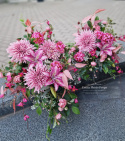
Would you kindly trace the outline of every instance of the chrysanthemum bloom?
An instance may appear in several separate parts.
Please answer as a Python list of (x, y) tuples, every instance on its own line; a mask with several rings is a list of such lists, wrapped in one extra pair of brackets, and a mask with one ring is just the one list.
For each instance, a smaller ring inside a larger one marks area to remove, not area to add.
[(32, 38), (36, 39), (33, 41), (37, 44), (42, 44), (44, 41), (44, 35), (42, 33), (38, 32), (34, 32), (32, 35)]
[(80, 52), (90, 52), (90, 51), (95, 49), (96, 45), (95, 47), (96, 38), (94, 33), (90, 30), (85, 30), (83, 31), (79, 34), (77, 34), (75, 40), (76, 44), (78, 47)]
[(59, 40), (56, 44), (56, 46), (57, 50), (61, 53), (65, 53), (64, 52), (65, 45), (60, 41)]
[(20, 75), (16, 75), (18, 76), (15, 76), (13, 80), (15, 84), (16, 83), (20, 83), (21, 82), (20, 77)]
[(44, 71), (45, 73), (49, 71), (47, 70), (46, 66), (39, 64), (38, 65), (37, 63), (36, 68), (30, 67), (28, 70), (28, 71), (24, 77), (25, 81), (26, 81), (25, 85), (27, 85), (29, 89), (31, 89), (35, 88), (34, 92), (35, 91), (37, 91), (39, 94), (40, 89), (46, 84), (47, 77), (48, 76), (44, 75)]
[(57, 50), (56, 45), (55, 43), (50, 40), (46, 41), (46, 39), (43, 44), (42, 46), (41, 44), (40, 48), (43, 50), (43, 54), (49, 58), (47, 59), (57, 60), (58, 60), (58, 59), (60, 56), (60, 52)]
[(51, 67), (53, 67), (57, 66), (59, 69), (60, 72), (63, 68), (60, 62), (58, 61), (54, 61), (51, 63)]
[(60, 99), (58, 104), (61, 108), (65, 108), (65, 107), (67, 103), (68, 102), (64, 99)]
[(78, 52), (74, 55), (74, 59), (78, 62), (82, 62), (84, 59), (85, 55), (81, 52)]
[(24, 58), (25, 56), (31, 54), (32, 50), (35, 49), (33, 45), (31, 45), (29, 41), (25, 40), (21, 40), (16, 42), (10, 44), (10, 45), (7, 49), (8, 54), (9, 52), (9, 57), (13, 57), (11, 59), (12, 62), (17, 62), (15, 63), (20, 62), (18, 63), (26, 62), (26, 60)]

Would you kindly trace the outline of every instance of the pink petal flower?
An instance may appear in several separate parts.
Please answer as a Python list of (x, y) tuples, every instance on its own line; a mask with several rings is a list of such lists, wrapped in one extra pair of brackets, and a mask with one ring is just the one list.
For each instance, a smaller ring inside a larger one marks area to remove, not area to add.
[(17, 106), (22, 107), (24, 106), (23, 102), (19, 102), (21, 103), (17, 104)]
[(0, 72), (0, 78), (3, 78), (3, 74), (4, 73)]
[(75, 99), (74, 102), (77, 103), (78, 103), (78, 99)]
[(78, 63), (77, 63), (74, 65), (78, 68), (82, 68), (86, 66), (86, 64)]
[(96, 62), (92, 61), (94, 62), (91, 62), (91, 66), (95, 66), (94, 67), (97, 65)]
[(25, 98), (24, 97), (22, 101), (25, 103), (27, 102), (27, 99)]
[(67, 106), (67, 101), (64, 99), (60, 99), (58, 104), (61, 108), (65, 108), (66, 104)]
[(55, 118), (58, 120), (61, 119), (62, 115), (59, 113), (58, 113)]
[(59, 107), (58, 108), (59, 111), (63, 111), (63, 108)]

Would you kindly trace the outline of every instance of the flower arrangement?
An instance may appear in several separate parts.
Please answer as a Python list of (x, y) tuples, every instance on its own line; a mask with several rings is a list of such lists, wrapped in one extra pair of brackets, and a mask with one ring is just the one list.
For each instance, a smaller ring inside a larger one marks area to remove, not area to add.
[[(32, 109), (35, 109), (39, 116), (45, 108), (49, 115), (48, 117), (47, 132), (46, 138), (49, 140), (48, 134), (51, 134), (52, 130), (55, 126), (60, 125), (60, 119), (66, 119), (66, 117), (70, 115), (70, 111), (76, 114), (80, 114), (77, 96), (74, 91), (78, 90), (74, 84), (81, 83), (81, 79), (87, 80), (91, 79), (89, 73), (90, 72), (104, 71), (105, 74), (109, 73), (111, 76), (115, 77), (115, 73), (122, 73), (122, 71), (118, 65), (119, 59), (118, 54), (122, 47), (121, 45), (117, 43), (117, 40), (125, 41), (125, 36), (117, 37), (112, 28), (112, 24), (114, 24), (110, 18), (106, 21), (101, 20), (95, 15), (105, 9), (97, 9), (95, 13), (83, 19), (82, 22), (78, 22), (77, 29), (77, 33), (74, 34), (75, 38), (75, 43), (69, 43), (65, 44), (61, 41), (56, 41), (53, 32), (53, 28), (49, 21), (46, 21), (47, 27), (44, 31), (41, 23), (37, 22), (31, 22), (27, 19), (25, 23), (23, 19), (20, 20), (25, 27), (26, 35), (22, 38), (18, 38), (16, 42), (10, 44), (7, 49), (10, 59), (9, 66), (4, 67), (0, 71), (0, 78), (6, 78), (5, 88), (1, 87), (1, 93), (0, 98), (4, 99), (6, 95), (5, 92), (9, 89), (14, 97), (12, 102), (13, 104), (14, 113), (16, 110), (16, 106), (24, 107), (29, 98), (32, 98), (33, 102)], [(21, 91), (22, 95), (22, 100), (16, 105), (16, 99)], [(29, 116), (24, 113), (23, 117), (26, 122), (29, 118)], [(41, 29), (40, 31), (36, 30), (37, 26)]]

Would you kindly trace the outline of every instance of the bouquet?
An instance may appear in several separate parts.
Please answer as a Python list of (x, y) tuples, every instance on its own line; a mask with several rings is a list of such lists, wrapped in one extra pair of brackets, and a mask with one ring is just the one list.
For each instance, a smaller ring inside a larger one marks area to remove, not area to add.
[[(47, 134), (51, 134), (53, 128), (60, 124), (60, 119), (65, 119), (69, 116), (71, 111), (76, 114), (80, 114), (77, 96), (75, 92), (77, 89), (75, 85), (81, 83), (81, 79), (86, 80), (91, 79), (89, 72), (95, 72), (102, 71), (106, 74), (109, 73), (113, 77), (115, 77), (115, 73), (123, 73), (123, 72), (118, 65), (119, 59), (118, 54), (123, 47), (116, 41), (119, 40), (125, 41), (125, 36), (118, 37), (116, 33), (112, 30), (113, 21), (109, 18), (105, 21), (99, 19), (99, 17), (95, 15), (105, 9), (98, 9), (92, 15), (88, 16), (78, 23), (77, 27), (77, 33), (74, 34), (75, 38), (75, 42), (64, 44), (61, 40), (57, 41), (53, 31), (53, 27), (50, 22), (46, 19), (45, 24), (47, 25), (46, 29), (43, 28), (43, 24), (39, 22), (31, 22), (28, 18), (25, 23), (23, 19), (20, 20), (23, 25), (24, 25), (26, 34), (22, 38), (18, 38), (16, 42), (10, 44), (7, 49), (10, 59), (9, 65), (4, 68), (4, 66), (0, 71), (0, 78), (6, 78), (5, 89), (2, 85), (0, 98), (4, 99), (6, 91), (10, 89), (10, 94), (13, 95), (13, 99), (12, 103), (15, 114), (16, 109), (16, 105), (23, 108), (27, 101), (31, 98), (33, 104), (30, 108), (35, 109), (39, 116), (44, 109), (48, 112), (48, 116), (47, 131), (46, 136), (48, 140), (50, 140)], [(15, 102), (20, 92), (22, 93), (22, 100), (18, 103)], [(29, 116), (30, 115), (26, 115), (24, 111), (23, 119), (28, 122)]]

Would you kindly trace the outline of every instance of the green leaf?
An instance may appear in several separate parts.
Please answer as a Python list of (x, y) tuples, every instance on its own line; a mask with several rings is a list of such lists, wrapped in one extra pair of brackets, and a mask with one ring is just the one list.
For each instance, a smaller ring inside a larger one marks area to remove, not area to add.
[(73, 99), (77, 98), (76, 94), (72, 93), (69, 94), (72, 99)]
[(5, 68), (8, 72), (10, 69), (9, 67), (5, 67)]
[(19, 20), (22, 22), (24, 22), (24, 20), (22, 19)]
[(23, 23), (22, 22), (23, 26), (27, 27), (27, 25)]
[(55, 128), (57, 124), (56, 123), (56, 119), (55, 119), (53, 124), (53, 128)]
[(67, 117), (68, 116), (70, 115), (70, 109), (64, 111)]
[(39, 105), (38, 108), (36, 110), (37, 114), (40, 115), (41, 115), (42, 111), (41, 107)]
[(49, 125), (47, 130), (50, 135), (52, 133), (52, 129), (50, 127)]
[(27, 35), (22, 36), (27, 39)]
[(100, 17), (96, 16), (95, 21), (99, 20), (99, 18)]
[(108, 72), (108, 68), (107, 67), (103, 67), (103, 71), (105, 72), (106, 75)]
[(88, 25), (90, 28), (91, 30), (93, 26), (92, 25), (91, 21), (87, 21)]
[(51, 86), (50, 89), (52, 94), (56, 99), (57, 95), (55, 89)]
[(38, 44), (34, 44), (34, 48), (35, 46), (38, 50), (39, 46)]
[(30, 95), (30, 90), (27, 89), (26, 94), (28, 98)]
[(116, 71), (117, 70), (112, 70), (112, 73), (115, 73)]
[(79, 108), (74, 106), (72, 106), (72, 109), (73, 113), (78, 114), (80, 114)]

